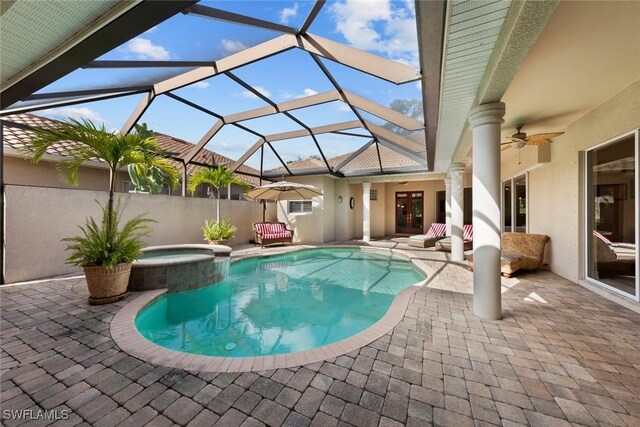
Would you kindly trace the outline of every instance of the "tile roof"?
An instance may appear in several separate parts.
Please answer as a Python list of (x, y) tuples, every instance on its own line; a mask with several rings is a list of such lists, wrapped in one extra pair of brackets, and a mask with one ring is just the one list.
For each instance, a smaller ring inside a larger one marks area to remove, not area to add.
[[(351, 174), (368, 170), (371, 171), (380, 170), (380, 164), (375, 144), (371, 145), (352, 160), (341, 168), (340, 171), (346, 174)], [(398, 169), (422, 166), (418, 162), (382, 145), (379, 145), (380, 157), (384, 169)], [(291, 171), (315, 170), (322, 171), (327, 169), (324, 161), (313, 158), (306, 158), (286, 164)], [(354, 152), (349, 152), (326, 160), (333, 169), (350, 156)], [(286, 170), (282, 167), (277, 168), (265, 171), (265, 175), (275, 175), (281, 173), (286, 174)]]
[[(33, 138), (33, 132), (27, 128), (5, 125), (3, 129), (3, 146), (20, 151), (25, 150), (25, 143)], [(190, 151), (195, 145), (187, 141), (164, 134), (155, 132), (156, 138), (163, 149), (175, 154), (175, 157), (181, 157)], [(27, 113), (5, 116), (2, 121), (11, 122), (28, 127), (46, 127), (54, 125), (59, 121)], [(233, 163), (231, 159), (203, 148), (193, 160), (197, 163), (208, 164), (213, 164), (222, 165)], [(259, 175), (259, 171), (246, 165), (241, 165), (237, 171), (238, 177), (255, 187), (259, 185), (259, 178), (244, 173)], [(48, 155), (64, 157), (69, 155), (69, 150), (75, 143), (71, 141), (62, 141), (51, 146), (47, 151)], [(202, 166), (189, 164), (187, 168), (188, 175), (192, 173)]]

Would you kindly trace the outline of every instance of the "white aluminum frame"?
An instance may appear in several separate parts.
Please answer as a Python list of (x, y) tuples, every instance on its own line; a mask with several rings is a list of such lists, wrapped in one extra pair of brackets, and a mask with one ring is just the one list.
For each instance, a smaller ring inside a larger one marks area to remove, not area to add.
[[(529, 221), (530, 217), (529, 212), (529, 170), (521, 172), (506, 179), (501, 182), (501, 232), (515, 232), (516, 227), (515, 222), (516, 203), (514, 195), (515, 193), (515, 180), (523, 176), (525, 177), (525, 192), (526, 196), (525, 198), (526, 216), (525, 233), (529, 233)], [(505, 183), (510, 181), (512, 190), (510, 203), (512, 219), (510, 229), (511, 230), (507, 230), (505, 224), (505, 208), (506, 202), (504, 193)]]
[[(583, 236), (584, 240), (583, 251), (583, 263), (582, 280), (588, 283), (602, 288), (635, 302), (640, 302), (640, 264), (639, 260), (640, 250), (638, 243), (640, 240), (640, 227), (638, 227), (639, 222), (640, 206), (638, 194), (638, 190), (640, 187), (640, 129), (636, 129), (618, 135), (603, 142), (595, 145), (587, 149), (583, 150), (584, 155), (583, 164), (584, 181), (583, 192), (584, 203), (583, 207), (584, 211)], [(631, 135), (635, 136), (634, 137), (635, 175), (634, 181), (635, 187), (634, 192), (636, 200), (634, 209), (635, 213), (635, 240), (636, 246), (635, 261), (635, 295), (631, 295), (621, 290), (589, 276), (589, 254), (592, 230), (590, 229), (589, 192), (590, 180), (589, 175), (589, 152), (616, 142)]]

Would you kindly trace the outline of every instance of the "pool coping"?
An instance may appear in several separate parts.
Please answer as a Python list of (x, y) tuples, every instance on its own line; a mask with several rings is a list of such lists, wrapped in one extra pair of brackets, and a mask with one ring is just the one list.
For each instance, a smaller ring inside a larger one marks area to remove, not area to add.
[[(394, 328), (403, 318), (411, 298), (418, 289), (428, 284), (433, 273), (427, 264), (411, 257), (410, 253), (399, 249), (364, 247), (353, 245), (341, 245), (337, 246), (317, 246), (317, 248), (343, 248), (348, 247), (357, 248), (364, 251), (385, 252), (407, 258), (412, 265), (428, 277), (404, 289), (397, 294), (384, 316), (370, 327), (356, 334), (342, 340), (323, 346), (303, 351), (278, 355), (245, 357), (225, 357), (201, 355), (172, 350), (153, 343), (142, 336), (135, 326), (135, 319), (142, 309), (166, 293), (166, 289), (144, 291), (115, 314), (110, 325), (111, 337), (123, 351), (146, 362), (169, 367), (201, 372), (257, 372), (280, 368), (294, 367), (327, 360), (361, 348), (382, 337)], [(315, 248), (307, 246), (299, 250)], [(258, 255), (255, 257), (263, 257), (269, 255)]]

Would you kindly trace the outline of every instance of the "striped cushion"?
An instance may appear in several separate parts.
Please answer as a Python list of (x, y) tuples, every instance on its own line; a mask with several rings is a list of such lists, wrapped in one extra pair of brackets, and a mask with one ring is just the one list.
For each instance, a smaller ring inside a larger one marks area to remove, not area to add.
[(446, 233), (446, 224), (440, 223), (432, 223), (426, 235), (427, 238), (440, 237), (444, 237)]
[(288, 238), (292, 236), (292, 234), (289, 230), (285, 232), (279, 233), (275, 233), (263, 234), (263, 238), (268, 239), (273, 239)]
[(466, 241), (472, 241), (473, 239), (473, 226), (470, 224), (467, 224), (463, 225), (463, 240)]
[(283, 223), (257, 223), (254, 225), (256, 233), (262, 234), (266, 238), (280, 238), (278, 237), (272, 237), (282, 235), (282, 237), (289, 237), (292, 233), (286, 229)]

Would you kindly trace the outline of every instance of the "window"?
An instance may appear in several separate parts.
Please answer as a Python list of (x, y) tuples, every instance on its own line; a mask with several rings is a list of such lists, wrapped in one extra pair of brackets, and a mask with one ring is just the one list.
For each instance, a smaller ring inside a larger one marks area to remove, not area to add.
[(378, 199), (378, 190), (376, 189), (370, 189), (370, 200), (375, 201), (379, 200)]
[(288, 214), (312, 213), (312, 200), (302, 200), (300, 201), (288, 201)]
[(502, 219), (502, 232), (527, 232), (527, 173), (503, 182)]
[(637, 263), (638, 251), (636, 243), (638, 206), (636, 197), (638, 177), (637, 163), (638, 159), (638, 137), (637, 132), (587, 151), (585, 158), (586, 206), (586, 277), (609, 289), (638, 301)]

